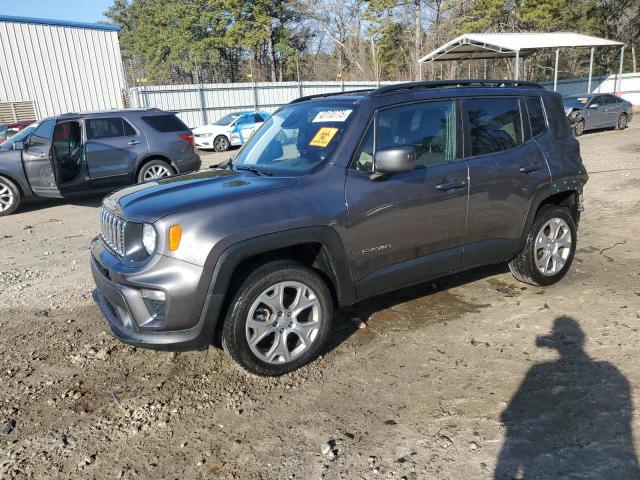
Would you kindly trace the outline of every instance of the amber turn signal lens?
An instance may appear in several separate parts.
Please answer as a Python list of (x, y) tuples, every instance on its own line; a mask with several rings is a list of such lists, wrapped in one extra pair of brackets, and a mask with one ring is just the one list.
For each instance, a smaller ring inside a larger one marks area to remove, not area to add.
[(177, 250), (180, 244), (182, 233), (182, 229), (181, 225), (172, 225), (169, 230), (169, 251), (173, 251)]

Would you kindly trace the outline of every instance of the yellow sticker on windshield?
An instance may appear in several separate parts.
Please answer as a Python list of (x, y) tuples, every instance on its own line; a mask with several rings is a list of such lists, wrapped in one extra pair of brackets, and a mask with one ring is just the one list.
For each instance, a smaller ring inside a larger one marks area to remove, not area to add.
[(310, 146), (323, 147), (323, 148), (327, 146), (338, 131), (340, 129), (333, 127), (321, 127), (310, 142), (309, 144)]

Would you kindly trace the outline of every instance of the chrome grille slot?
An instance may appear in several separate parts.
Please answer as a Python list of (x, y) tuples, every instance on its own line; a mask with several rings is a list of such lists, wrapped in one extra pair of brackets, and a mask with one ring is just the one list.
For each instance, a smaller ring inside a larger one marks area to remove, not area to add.
[(122, 258), (125, 254), (125, 231), (126, 221), (112, 214), (104, 208), (100, 208), (101, 236), (106, 245), (116, 254)]

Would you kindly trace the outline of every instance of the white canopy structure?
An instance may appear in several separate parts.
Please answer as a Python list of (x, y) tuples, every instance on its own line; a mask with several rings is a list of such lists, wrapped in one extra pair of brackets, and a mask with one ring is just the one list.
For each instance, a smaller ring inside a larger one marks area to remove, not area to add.
[(559, 52), (561, 48), (591, 48), (588, 89), (591, 91), (594, 51), (594, 47), (616, 47), (621, 48), (620, 66), (620, 75), (622, 75), (624, 48), (624, 43), (596, 37), (567, 32), (560, 32), (556, 33), (474, 33), (461, 35), (437, 49), (421, 58), (418, 62), (453, 61), (484, 59), (515, 58), (515, 68), (514, 79), (518, 81), (520, 73), (520, 58), (542, 49), (555, 49), (554, 92), (557, 87)]

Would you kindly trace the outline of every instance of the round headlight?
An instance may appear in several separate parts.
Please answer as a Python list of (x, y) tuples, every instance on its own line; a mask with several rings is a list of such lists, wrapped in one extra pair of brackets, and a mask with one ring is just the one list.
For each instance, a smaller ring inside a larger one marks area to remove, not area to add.
[(142, 239), (143, 245), (147, 253), (151, 255), (155, 252), (156, 246), (157, 234), (155, 229), (153, 225), (149, 224), (144, 224), (143, 229)]

